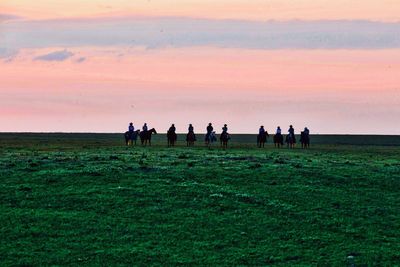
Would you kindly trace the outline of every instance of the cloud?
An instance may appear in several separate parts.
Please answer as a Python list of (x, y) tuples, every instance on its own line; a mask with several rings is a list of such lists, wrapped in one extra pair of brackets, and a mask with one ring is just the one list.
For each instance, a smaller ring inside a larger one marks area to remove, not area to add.
[(39, 56), (34, 58), (34, 60), (49, 61), (63, 61), (73, 56), (74, 55), (72, 52), (68, 51), (65, 49), (66, 50), (57, 51), (47, 54)]
[(14, 58), (18, 53), (18, 51), (13, 49), (8, 48), (0, 47), (0, 59), (4, 59), (5, 62), (9, 62), (13, 60)]
[(81, 57), (77, 59), (76, 60), (77, 63), (81, 63), (85, 61), (87, 59), (85, 57)]
[(0, 22), (3, 21), (10, 20), (14, 20), (22, 18), (20, 17), (15, 15), (9, 14), (1, 14), (0, 12)]
[(251, 49), (375, 49), (400, 48), (400, 23), (391, 23), (354, 20), (356, 21), (337, 20), (333, 21), (303, 21), (299, 20), (287, 21), (261, 21), (196, 19), (192, 18), (170, 17), (140, 18), (134, 17), (127, 17), (123, 18), (71, 19), (36, 21), (11, 21), (3, 26), (5, 40), (10, 47), (21, 48), (68, 47), (89, 46), (142, 46), (152, 49), (171, 47), (209, 46)]

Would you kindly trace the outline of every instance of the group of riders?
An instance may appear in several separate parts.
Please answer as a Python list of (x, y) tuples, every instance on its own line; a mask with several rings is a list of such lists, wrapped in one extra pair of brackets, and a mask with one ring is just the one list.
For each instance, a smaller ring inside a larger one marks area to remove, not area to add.
[[(147, 122), (143, 124), (142, 131), (136, 130), (132, 122), (129, 125), (128, 130), (125, 134), (125, 140), (127, 145), (129, 145), (136, 141), (138, 136), (140, 137), (142, 144), (151, 144), (151, 135), (158, 132), (153, 128), (148, 130)], [(211, 122), (206, 128), (205, 143), (208, 146), (217, 140), (216, 132), (215, 132)], [(295, 131), (292, 125), (290, 125), (285, 140), (289, 148), (293, 148), (296, 142)], [(259, 147), (263, 147), (269, 135), (262, 124), (261, 124), (257, 138), (257, 143)], [(168, 146), (173, 146), (177, 140), (176, 128), (173, 123), (167, 131)], [(310, 131), (306, 126), (299, 137), (303, 148), (308, 148), (310, 144)], [(189, 123), (188, 132), (186, 136), (187, 145), (192, 147), (197, 139), (195, 134), (193, 125)], [(231, 138), (228, 132), (227, 124), (224, 124), (220, 137), (221, 146), (226, 148), (228, 142)], [(284, 137), (280, 126), (278, 126), (273, 139), (276, 147), (281, 147), (284, 143)]]

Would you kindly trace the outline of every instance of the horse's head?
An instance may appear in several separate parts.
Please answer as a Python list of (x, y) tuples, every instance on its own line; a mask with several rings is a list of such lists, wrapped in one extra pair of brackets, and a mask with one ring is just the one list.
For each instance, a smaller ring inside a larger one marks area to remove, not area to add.
[(156, 132), (155, 128), (152, 128), (150, 131), (155, 134), (157, 134), (157, 130)]

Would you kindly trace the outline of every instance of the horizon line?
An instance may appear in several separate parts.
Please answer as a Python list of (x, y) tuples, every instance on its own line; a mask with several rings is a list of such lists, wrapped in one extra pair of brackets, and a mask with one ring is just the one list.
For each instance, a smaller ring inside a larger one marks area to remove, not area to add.
[[(46, 131), (41, 132), (35, 131), (31, 132), (19, 131), (12, 132), (14, 131), (0, 131), (0, 134), (123, 134), (126, 132), (62, 132), (50, 131), (46, 132)], [(394, 134), (372, 133), (310, 133), (311, 137), (313, 135), (342, 135), (349, 136), (347, 135), (362, 136), (387, 136), (400, 137), (400, 134)], [(257, 135), (257, 133), (243, 133), (231, 132), (230, 135)], [(185, 132), (178, 132), (175, 134), (188, 134)], [(167, 132), (159, 132), (156, 134), (167, 134)], [(199, 132), (195, 134), (207, 134), (204, 132)], [(299, 133), (296, 133), (296, 135), (300, 135), (300, 131)], [(274, 133), (270, 133), (270, 135), (274, 135)], [(283, 133), (284, 136), (287, 133)], [(217, 132), (216, 134), (221, 134)]]

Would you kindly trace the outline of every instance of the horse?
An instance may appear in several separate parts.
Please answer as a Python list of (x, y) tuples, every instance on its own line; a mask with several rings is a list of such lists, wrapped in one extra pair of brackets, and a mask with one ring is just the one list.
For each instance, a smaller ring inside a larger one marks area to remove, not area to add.
[(301, 134), (300, 141), (303, 149), (304, 148), (309, 148), (310, 144), (310, 141), (309, 134), (305, 133), (307, 132), (302, 131)]
[(188, 146), (194, 146), (194, 141), (195, 143), (196, 139), (194, 132), (192, 132), (192, 131), (188, 133), (186, 137), (187, 145)]
[(136, 144), (137, 138), (140, 132), (140, 130), (137, 130), (132, 132), (129, 131), (125, 132), (124, 136), (125, 140), (127, 146), (132, 145), (134, 141), (135, 146)]
[(294, 148), (296, 141), (296, 139), (294, 135), (290, 134), (289, 133), (286, 137), (286, 141), (288, 148)]
[(220, 136), (220, 141), (221, 145), (224, 149), (227, 148), (227, 144), (230, 139), (230, 135), (226, 132), (222, 132)]
[(268, 138), (269, 136), (268, 132), (263, 132), (265, 133), (259, 134), (257, 136), (257, 144), (259, 148), (264, 147), (267, 140), (267, 136)]
[(208, 132), (205, 137), (205, 142), (208, 147), (210, 147), (210, 146), (212, 143), (217, 141), (217, 137), (216, 136), (215, 131), (212, 132), (208, 134)]
[(148, 142), (151, 147), (151, 138), (153, 133), (156, 134), (157, 134), (156, 130), (153, 128), (147, 131), (144, 131), (140, 132), (141, 144), (143, 145), (147, 145)]
[(274, 139), (274, 143), (275, 147), (281, 148), (279, 147), (283, 146), (283, 135), (281, 134), (275, 134), (273, 138)]
[(174, 146), (176, 141), (177, 141), (177, 134), (175, 132), (169, 131), (167, 133), (168, 147), (173, 146)]

